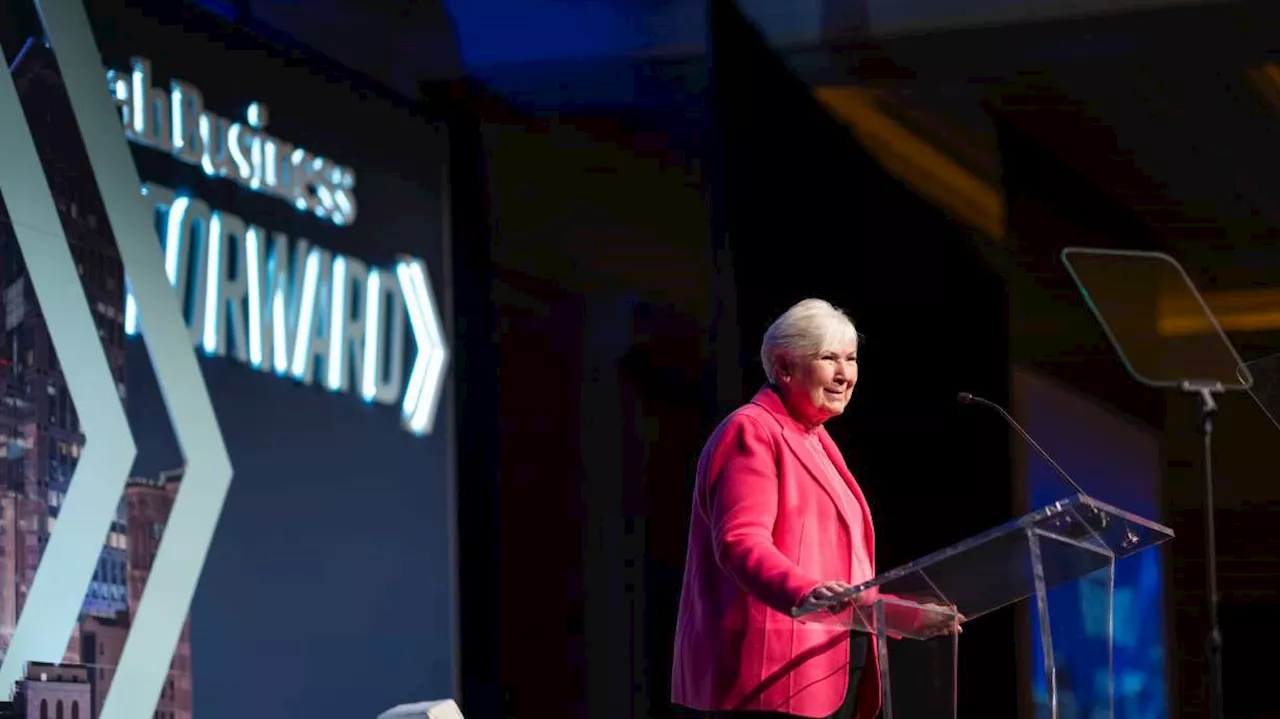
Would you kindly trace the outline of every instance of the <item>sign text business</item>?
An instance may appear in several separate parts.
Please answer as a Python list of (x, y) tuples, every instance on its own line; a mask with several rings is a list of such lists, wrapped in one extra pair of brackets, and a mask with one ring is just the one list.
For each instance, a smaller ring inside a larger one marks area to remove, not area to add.
[[(174, 189), (147, 182), (142, 193), (155, 203), (168, 276), (184, 306), (193, 341), (211, 356), (229, 356), (262, 371), (310, 384), (316, 381), (331, 391), (357, 393), (367, 401), (400, 406), (404, 427), (417, 435), (431, 432), (437, 412), (448, 353), (428, 269), (423, 260), (405, 256), (392, 268), (371, 268), (363, 262), (263, 228)], [(209, 177), (227, 179), (247, 189), (281, 199), (300, 211), (345, 228), (356, 220), (355, 171), (267, 133), (267, 107), (252, 102), (243, 122), (221, 117), (205, 108), (200, 90), (174, 78), (167, 92), (153, 86), (149, 61), (135, 57), (128, 73), (108, 71), (108, 82), (129, 140), (200, 168)], [(125, 325), (127, 334), (136, 334), (140, 319), (132, 294), (126, 296)], [(411, 335), (417, 350), (406, 379), (407, 339)]]

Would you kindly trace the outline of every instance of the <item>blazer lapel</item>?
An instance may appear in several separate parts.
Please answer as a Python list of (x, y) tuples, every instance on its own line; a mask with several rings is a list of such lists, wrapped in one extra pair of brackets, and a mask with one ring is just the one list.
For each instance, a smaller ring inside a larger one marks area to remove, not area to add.
[(864, 538), (871, 563), (871, 570), (875, 572), (875, 532), (868, 504), (864, 494), (847, 466), (840, 451), (824, 428), (820, 433), (820, 437), (823, 447), (854, 496), (862, 513)]
[[(782, 427), (782, 435), (787, 445), (800, 462), (829, 496), (847, 527), (851, 530), (853, 522), (846, 512), (846, 502), (841, 502), (838, 494), (839, 488), (834, 485), (829, 473), (820, 466), (812, 448), (805, 446), (805, 430), (787, 412), (781, 400), (771, 388), (767, 387), (759, 391), (752, 401), (770, 412)], [(848, 476), (848, 471), (840, 457), (838, 451), (832, 456), (833, 444), (825, 430), (819, 429), (817, 433), (823, 448), (832, 459), (833, 463), (842, 476)], [(845, 481), (854, 488), (854, 493), (865, 513), (865, 500), (849, 476)], [(864, 517), (864, 526), (868, 525), (869, 519)]]

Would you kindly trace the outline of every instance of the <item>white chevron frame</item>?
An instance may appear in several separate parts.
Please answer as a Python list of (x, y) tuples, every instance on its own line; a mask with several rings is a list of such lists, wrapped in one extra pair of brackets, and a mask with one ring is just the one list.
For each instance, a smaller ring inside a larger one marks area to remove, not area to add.
[[(232, 479), (232, 467), (184, 320), (165, 271), (150, 212), (140, 192), (141, 182), (104, 79), (106, 73), (82, 0), (37, 0), (36, 4), (56, 58), (138, 309), (145, 343), (186, 464), (184, 476), (99, 719), (144, 719), (153, 715)], [(18, 627), (34, 634), (26, 658), (10, 650), (0, 671), (0, 681), (20, 673), (26, 660), (59, 660), (76, 621), (76, 613), (92, 573), (92, 564), (80, 574), (83, 557), (97, 558), (136, 451), (112, 381), (112, 402), (92, 393), (101, 373), (110, 378), (95, 330), (91, 335), (97, 350), (71, 355), (76, 341), (89, 342), (83, 323), (91, 322), (82, 290), (45, 305), (52, 332), (56, 318), (64, 329), (55, 338), (66, 368), (82, 375), (68, 382), (85, 419), (98, 415), (81, 466), (103, 466), (101, 479), (77, 469), (63, 512), (71, 511), (73, 498), (86, 526), (64, 536), (64, 529), (78, 526), (69, 516), (59, 523), (35, 579), (74, 599), (76, 611), (41, 612), (36, 617), (51, 623), (42, 627), (29, 620), (35, 588)], [(47, 280), (70, 276), (71, 260), (64, 238), (57, 250), (41, 248), (51, 259), (43, 275)], [(22, 178), (21, 169), (8, 158), (0, 162), (0, 175)], [(50, 551), (60, 539), (67, 559), (51, 564)], [(42, 200), (53, 212), (46, 185), (41, 185), (33, 206)], [(39, 636), (43, 629), (62, 640), (55, 658), (50, 651), (56, 642)], [(89, 524), (100, 515), (107, 518), (98, 529)], [(13, 92), (11, 105), (22, 115)], [(11, 211), (15, 204), (4, 187)], [(60, 227), (55, 213), (50, 227)]]
[(5, 153), (0, 163), (0, 193), (7, 206), (13, 229), (87, 438), (86, 446), (74, 470), (56, 528), (49, 540), (0, 670), (0, 695), (9, 696), (29, 661), (60, 662), (75, 628), (86, 589), (90, 582), (136, 454), (136, 446), (42, 166), (7, 63), (0, 58), (0, 137), (4, 138)]

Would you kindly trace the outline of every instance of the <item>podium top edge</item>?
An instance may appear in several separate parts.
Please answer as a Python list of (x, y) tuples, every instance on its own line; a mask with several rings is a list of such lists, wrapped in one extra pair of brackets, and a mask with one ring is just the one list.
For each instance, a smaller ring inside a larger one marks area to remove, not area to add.
[(1083, 494), (1068, 496), (1036, 509), (1008, 522), (884, 573), (851, 589), (848, 593), (852, 595), (889, 583), (922, 570), (930, 565), (975, 549), (986, 543), (1015, 532), (1027, 530), (1059, 516), (1068, 516), (1071, 512), (1086, 508), (1118, 520), (1128, 529), (1141, 528), (1160, 538), (1145, 545), (1154, 546), (1175, 537), (1173, 530), (1161, 524)]

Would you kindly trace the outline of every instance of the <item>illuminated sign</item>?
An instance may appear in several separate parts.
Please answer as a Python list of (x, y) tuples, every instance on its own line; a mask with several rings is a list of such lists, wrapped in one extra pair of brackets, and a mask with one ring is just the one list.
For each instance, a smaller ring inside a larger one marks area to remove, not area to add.
[[(358, 393), (365, 401), (400, 406), (404, 428), (418, 435), (432, 431), (449, 356), (427, 266), (420, 258), (403, 257), (390, 269), (371, 268), (363, 262), (263, 228), (175, 189), (148, 182), (142, 192), (157, 209), (168, 278), (178, 293), (194, 343), (210, 356), (230, 356), (260, 371), (345, 393)], [(355, 220), (354, 171), (265, 133), (266, 107), (251, 103), (245, 123), (229, 121), (206, 110), (199, 90), (175, 78), (167, 93), (151, 86), (149, 61), (134, 58), (129, 75), (108, 71), (108, 82), (130, 141), (168, 153), (214, 177), (227, 178), (249, 189), (286, 200), (297, 209), (345, 227)], [(132, 337), (143, 322), (131, 292), (125, 298), (125, 331)], [(417, 353), (406, 378), (407, 335), (412, 337)]]
[(195, 86), (174, 78), (167, 92), (152, 85), (150, 61), (134, 57), (130, 73), (108, 72), (109, 88), (121, 112), (126, 134), (130, 141), (171, 154), (176, 159), (201, 168), (207, 176), (228, 179), (248, 189), (286, 201), (300, 211), (312, 213), (339, 226), (351, 225), (356, 218), (355, 171), (266, 133), (269, 117), (268, 107), (258, 102), (249, 104), (244, 123), (219, 116), (204, 108), (203, 95)]

